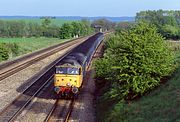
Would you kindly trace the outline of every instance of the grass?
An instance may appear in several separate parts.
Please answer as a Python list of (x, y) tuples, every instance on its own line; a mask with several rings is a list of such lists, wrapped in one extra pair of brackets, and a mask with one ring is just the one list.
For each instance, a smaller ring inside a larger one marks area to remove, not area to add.
[[(18, 55), (16, 56), (18, 56), (32, 52), (36, 50), (48, 47), (56, 44), (61, 43), (65, 41), (68, 41), (64, 39), (64, 40), (56, 38), (48, 38), (42, 37), (40, 38), (0, 38), (0, 43), (15, 43), (17, 44), (19, 48), (18, 51)], [(11, 57), (14, 58), (16, 57)]]
[(180, 49), (180, 40), (178, 41), (166, 40), (168, 41), (168, 45), (172, 48), (173, 51), (179, 51)]
[[(174, 122), (175, 121), (180, 122), (180, 51), (178, 48), (175, 53), (177, 68), (170, 79), (166, 82), (162, 84), (157, 88), (149, 93), (148, 93), (142, 97), (133, 101), (123, 101), (111, 100), (103, 99), (107, 96), (104, 94), (100, 97), (98, 98), (97, 109), (97, 121), (100, 122), (170, 122)], [(180, 43), (175, 43), (177, 44), (172, 44), (173, 49), (180, 47)], [(103, 91), (108, 91), (107, 87), (106, 89), (101, 90), (101, 92), (105, 93), (107, 93)]]
[[(43, 19), (34, 18), (32, 19), (2, 19), (0, 20), (14, 21), (23, 21), (28, 23), (31, 22), (41, 24), (43, 20)], [(65, 23), (70, 22), (72, 22), (72, 20), (68, 20), (58, 19), (52, 19), (51, 22), (52, 25), (55, 25), (60, 26)]]

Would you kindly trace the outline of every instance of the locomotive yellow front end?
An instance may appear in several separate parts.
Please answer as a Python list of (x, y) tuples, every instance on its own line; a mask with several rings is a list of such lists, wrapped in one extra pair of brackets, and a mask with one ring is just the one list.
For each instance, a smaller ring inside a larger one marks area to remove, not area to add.
[(54, 90), (56, 93), (57, 94), (62, 97), (66, 97), (77, 96), (79, 91), (79, 87), (81, 86), (82, 82), (82, 78), (81, 67), (69, 66), (65, 66), (61, 65), (63, 66), (58, 66), (57, 65), (55, 74), (54, 79)]

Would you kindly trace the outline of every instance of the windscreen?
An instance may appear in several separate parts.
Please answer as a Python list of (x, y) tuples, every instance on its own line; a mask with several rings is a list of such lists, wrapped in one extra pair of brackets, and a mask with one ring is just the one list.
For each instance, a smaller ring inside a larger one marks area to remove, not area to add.
[(78, 75), (79, 73), (79, 68), (67, 67), (56, 67), (56, 74), (65, 74), (74, 75)]

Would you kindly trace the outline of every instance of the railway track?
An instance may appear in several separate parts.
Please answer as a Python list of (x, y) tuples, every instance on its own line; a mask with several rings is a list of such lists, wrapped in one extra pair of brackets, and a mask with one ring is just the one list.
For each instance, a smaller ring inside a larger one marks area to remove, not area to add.
[(6, 78), (28, 67), (36, 62), (41, 60), (60, 51), (70, 46), (80, 43), (82, 43), (78, 41), (81, 40), (85, 40), (89, 37), (84, 37), (76, 39), (66, 42), (56, 45), (50, 47), (36, 52), (31, 54), (29, 54), (21, 58), (5, 63), (0, 65), (0, 70), (1, 68), (0, 75), (0, 81), (1, 81)]
[[(48, 122), (59, 121), (68, 122), (69, 119), (71, 115), (72, 111), (74, 107), (75, 99), (71, 99), (73, 100), (56, 100), (56, 101), (54, 105), (44, 121), (44, 122)], [(59, 108), (59, 105), (62, 103), (60, 102), (65, 102), (66, 104), (65, 103), (63, 107), (62, 104)]]

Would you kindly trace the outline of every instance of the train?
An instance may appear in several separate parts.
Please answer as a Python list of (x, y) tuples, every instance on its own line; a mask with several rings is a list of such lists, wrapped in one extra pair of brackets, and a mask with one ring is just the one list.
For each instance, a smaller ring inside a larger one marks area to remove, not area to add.
[(60, 98), (73, 98), (71, 97), (77, 98), (78, 95), (81, 87), (83, 83), (83, 81), (85, 77), (87, 68), (91, 60), (93, 55), (97, 48), (103, 40), (104, 38), (104, 34), (99, 32), (99, 33), (96, 34), (89, 38), (85, 41), (72, 50), (58, 63), (55, 68), (54, 81), (54, 91), (57, 97)]

